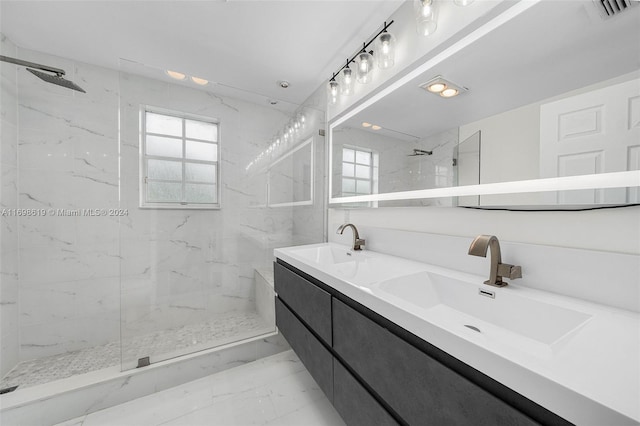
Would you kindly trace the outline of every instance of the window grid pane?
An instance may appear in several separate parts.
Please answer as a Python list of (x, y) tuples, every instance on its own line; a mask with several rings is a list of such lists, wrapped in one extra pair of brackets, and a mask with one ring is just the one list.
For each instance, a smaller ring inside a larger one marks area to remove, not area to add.
[(218, 143), (218, 124), (183, 117), (145, 111), (144, 154), (145, 178), (142, 187), (145, 202), (177, 204), (181, 205), (196, 204), (203, 206), (215, 206), (218, 202)]
[(372, 152), (343, 147), (342, 184), (342, 196), (349, 196), (366, 195), (371, 194), (372, 188), (372, 167), (373, 157)]

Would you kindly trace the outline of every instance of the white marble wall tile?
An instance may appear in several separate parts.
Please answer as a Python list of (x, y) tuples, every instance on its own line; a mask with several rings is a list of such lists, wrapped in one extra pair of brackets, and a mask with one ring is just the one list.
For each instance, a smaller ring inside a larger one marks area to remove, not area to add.
[[(0, 145), (0, 163), (15, 167), (17, 164), (17, 137), (18, 139), (17, 123), (11, 121), (11, 118), (2, 117), (0, 120), (0, 139), (2, 142)], [(0, 104), (4, 104), (10, 102), (10, 100), (4, 99), (4, 93), (3, 97), (0, 101)]]
[(20, 249), (20, 267), (21, 279), (26, 283), (47, 283), (117, 276), (119, 269), (119, 248), (117, 243), (76, 244), (70, 245), (62, 243), (53, 243), (47, 247), (39, 246)]
[[(47, 84), (30, 75), (19, 75), (20, 146), (19, 203), (24, 208), (128, 208), (129, 214), (121, 218), (67, 217), (28, 218), (20, 222), (21, 244), (20, 266), (27, 291), (23, 313), (33, 312), (55, 283), (74, 292), (73, 297), (58, 299), (36, 319), (25, 322), (30, 354), (35, 354), (40, 343), (44, 353), (51, 353), (49, 333), (69, 341), (59, 348), (75, 347), (84, 340), (89, 346), (95, 339), (59, 331), (56, 327), (80, 318), (91, 325), (92, 308), (97, 323), (110, 318), (112, 301), (116, 300), (114, 286), (100, 281), (121, 275), (124, 329), (141, 330), (187, 324), (204, 315), (255, 308), (253, 268), (270, 264), (272, 247), (291, 244), (293, 228), (291, 209), (272, 210), (252, 208), (263, 194), (252, 186), (244, 167), (268, 144), (268, 139), (288, 121), (287, 115), (273, 109), (163, 82), (121, 73), (24, 49), (20, 54), (28, 60), (46, 63), (65, 69), (71, 79), (88, 91), (84, 94)], [(217, 118), (221, 124), (222, 210), (151, 210), (139, 208), (139, 114), (141, 105), (150, 105)], [(92, 299), (86, 289), (97, 290), (96, 297)]]
[[(18, 217), (4, 214), (0, 219), (0, 376), (4, 375), (19, 362), (19, 298)], [(18, 141), (17, 89), (16, 66), (2, 61), (0, 68), (0, 208), (14, 209), (18, 207), (17, 149)], [(10, 40), (0, 33), (0, 54), (15, 57), (16, 47)]]

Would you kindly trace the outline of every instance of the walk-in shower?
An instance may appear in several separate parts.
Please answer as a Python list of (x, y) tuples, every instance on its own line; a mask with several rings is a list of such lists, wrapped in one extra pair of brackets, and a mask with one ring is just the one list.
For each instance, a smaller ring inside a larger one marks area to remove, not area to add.
[[(247, 167), (301, 108), (279, 101), (277, 109), (266, 102), (259, 104), (170, 81), (162, 71), (144, 66), (134, 70), (123, 61), (117, 71), (17, 47), (2, 36), (1, 54), (30, 60), (2, 60), (2, 179), (1, 274), (2, 344), (0, 389), (18, 387), (1, 399), (55, 381), (115, 368), (118, 374), (151, 365), (159, 365), (181, 357), (275, 334), (273, 291), (269, 286), (273, 248), (322, 240), (323, 216), (317, 198), (300, 207), (283, 203), (274, 208), (267, 203), (268, 162), (251, 168)], [(309, 128), (299, 134), (300, 141), (317, 133), (320, 111), (305, 111)], [(221, 361), (231, 366), (260, 355), (254, 344), (248, 353), (236, 352)], [(50, 77), (41, 81), (24, 72), (24, 68), (37, 66)], [(191, 203), (174, 196), (181, 191), (192, 191)], [(219, 199), (202, 208), (215, 191)], [(62, 79), (63, 68), (69, 71), (69, 80)], [(149, 125), (148, 114), (160, 119)], [(156, 203), (143, 203), (146, 195)], [(61, 68), (38, 66), (41, 62)], [(320, 218), (312, 226), (310, 216)], [(304, 229), (293, 241), (296, 229)], [(313, 158), (324, 158), (320, 151)]]

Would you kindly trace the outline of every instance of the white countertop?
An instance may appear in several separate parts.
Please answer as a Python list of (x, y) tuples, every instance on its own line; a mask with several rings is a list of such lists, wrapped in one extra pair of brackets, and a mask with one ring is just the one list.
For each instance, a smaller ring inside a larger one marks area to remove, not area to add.
[[(377, 290), (377, 284), (385, 278), (384, 273), (351, 279), (337, 269), (299, 255), (300, 249), (327, 246), (348, 251), (348, 247), (330, 243), (274, 249), (276, 257), (314, 277), (421, 338), (542, 406), (575, 424), (600, 426), (640, 424), (640, 314), (633, 312), (510, 284), (504, 288), (494, 288), (481, 284), (487, 277), (453, 272), (464, 279), (496, 292), (517, 292), (518, 295), (592, 315), (589, 320), (560, 345), (548, 353), (535, 352), (526, 346), (499, 345), (488, 342), (472, 332), (468, 333), (448, 328), (446, 321), (425, 315), (425, 311), (400, 299), (387, 297)], [(452, 271), (436, 266), (369, 251), (364, 251), (368, 256), (373, 256), (381, 262), (390, 261), (400, 265), (407, 274), (423, 271), (429, 271), (445, 275)], [(607, 284), (602, 282), (603, 292), (607, 291)]]

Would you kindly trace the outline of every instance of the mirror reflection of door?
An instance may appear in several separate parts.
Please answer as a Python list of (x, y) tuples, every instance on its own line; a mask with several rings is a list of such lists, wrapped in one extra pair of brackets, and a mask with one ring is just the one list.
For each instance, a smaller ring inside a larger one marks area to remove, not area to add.
[[(480, 184), (480, 155), (481, 131), (478, 131), (458, 144), (454, 151), (454, 168), (458, 186), (474, 185)], [(458, 206), (480, 206), (480, 196), (465, 196), (463, 197), (458, 197)]]
[[(541, 177), (558, 177), (594, 174), (640, 169), (640, 79), (628, 81), (542, 105), (540, 111), (540, 167)], [(548, 202), (562, 204), (616, 204), (639, 201), (638, 189), (613, 188), (569, 191), (563, 191), (556, 194), (550, 194)]]

